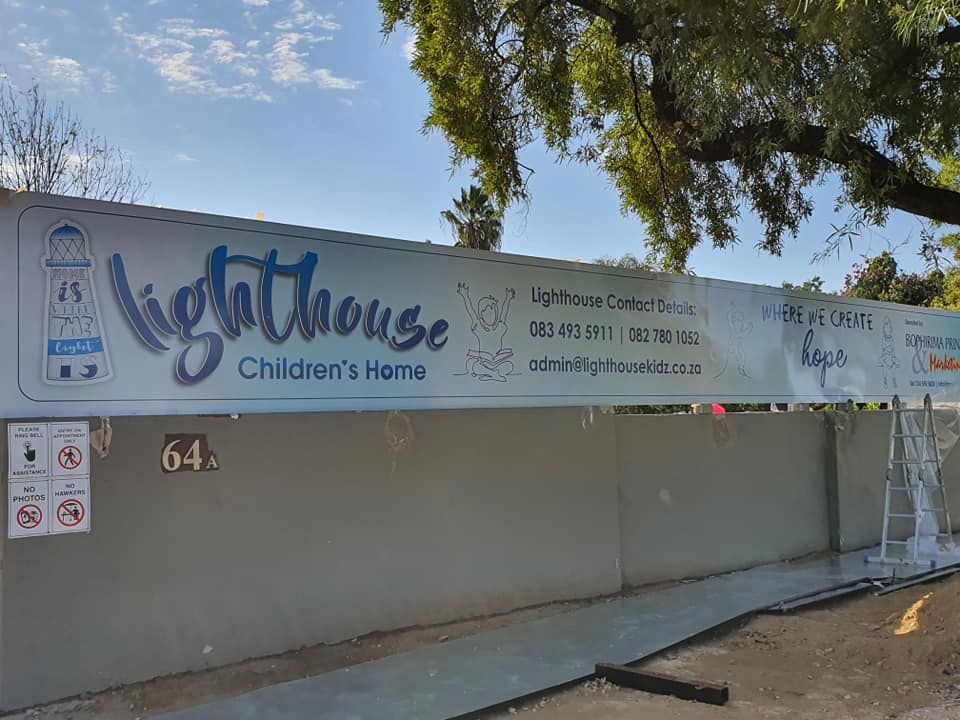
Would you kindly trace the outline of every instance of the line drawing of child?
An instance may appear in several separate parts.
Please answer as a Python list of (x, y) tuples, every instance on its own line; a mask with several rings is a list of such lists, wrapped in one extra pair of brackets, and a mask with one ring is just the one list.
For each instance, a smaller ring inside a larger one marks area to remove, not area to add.
[(746, 337), (753, 330), (753, 323), (746, 321), (743, 312), (737, 307), (735, 303), (731, 303), (727, 315), (729, 334), (723, 367), (714, 377), (716, 379), (725, 374), (732, 358), (736, 359), (738, 372), (744, 377), (749, 378), (751, 377), (745, 366), (746, 357), (743, 344)]
[(892, 323), (889, 316), (885, 316), (882, 324), (881, 347), (879, 363), (882, 373), (882, 382), (885, 389), (891, 385), (897, 388), (896, 375), (895, 370), (900, 366), (896, 356), (895, 351)]
[(491, 295), (486, 295), (474, 303), (470, 296), (469, 286), (461, 281), (458, 285), (458, 293), (463, 300), (466, 311), (471, 321), (471, 331), (477, 341), (476, 348), (470, 348), (466, 350), (465, 373), (482, 381), (506, 382), (514, 368), (512, 348), (505, 348), (503, 344), (506, 333), (509, 329), (506, 322), (509, 314), (510, 305), (516, 294), (514, 289), (507, 287), (502, 303)]

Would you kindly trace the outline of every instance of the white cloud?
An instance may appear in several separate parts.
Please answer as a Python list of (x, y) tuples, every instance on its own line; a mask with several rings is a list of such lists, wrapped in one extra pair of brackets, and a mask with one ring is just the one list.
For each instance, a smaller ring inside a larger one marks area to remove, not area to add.
[(230, 64), (237, 60), (247, 59), (248, 55), (236, 49), (232, 41), (223, 39), (218, 39), (211, 42), (207, 52), (218, 64)]
[(275, 42), (272, 51), (266, 56), (271, 64), (271, 78), (277, 85), (286, 86), (312, 83), (323, 89), (353, 90), (359, 86), (360, 82), (349, 78), (338, 77), (326, 68), (310, 68), (305, 61), (307, 54), (296, 50), (297, 45), (303, 42), (314, 44), (331, 38), (327, 37), (318, 37), (308, 33), (291, 32), (280, 35)]
[(167, 34), (182, 37), (187, 40), (194, 40), (200, 38), (208, 39), (226, 37), (229, 33), (225, 30), (220, 28), (196, 27), (193, 19), (181, 19), (176, 19), (165, 20), (160, 23), (160, 29)]
[[(285, 88), (306, 84), (320, 89), (353, 90), (360, 86), (360, 81), (338, 75), (315, 60), (310, 48), (333, 39), (331, 35), (317, 34), (314, 29), (338, 30), (339, 26), (331, 15), (316, 12), (305, 0), (292, 0), (273, 26), (278, 29), (289, 28), (283, 32), (242, 29), (233, 33), (222, 27), (199, 24), (190, 18), (169, 18), (161, 20), (152, 30), (141, 32), (130, 29), (131, 18), (126, 12), (113, 18), (113, 29), (143, 61), (152, 66), (171, 91), (217, 98), (234, 98), (267, 101), (272, 99), (269, 88), (271, 84)], [(256, 7), (269, 6), (269, 0), (244, 0), (244, 4)], [(59, 71), (66, 74), (68, 68), (64, 66)]]
[(177, 153), (175, 156), (175, 160), (179, 162), (183, 162), (190, 163), (197, 162), (197, 159), (185, 153)]
[(25, 66), (37, 75), (58, 85), (68, 92), (77, 92), (90, 86), (89, 72), (74, 58), (63, 56), (51, 55), (47, 53), (48, 43), (47, 39), (38, 41), (20, 42), (17, 46), (30, 60), (31, 64)]
[(321, 14), (308, 8), (304, 0), (293, 0), (290, 5), (290, 15), (274, 23), (274, 28), (286, 31), (297, 29), (306, 30), (316, 28), (331, 31), (339, 30), (341, 26), (336, 22), (332, 14)]
[(78, 61), (72, 58), (55, 56), (47, 59), (47, 68), (50, 75), (56, 80), (61, 81), (67, 85), (79, 88), (88, 84), (88, 77)]

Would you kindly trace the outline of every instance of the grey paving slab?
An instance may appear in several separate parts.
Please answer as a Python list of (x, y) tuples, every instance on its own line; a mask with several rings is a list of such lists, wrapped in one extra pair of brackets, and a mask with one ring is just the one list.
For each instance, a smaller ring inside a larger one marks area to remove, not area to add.
[[(380, 659), (314, 677), (271, 686), (241, 696), (162, 716), (163, 720), (298, 720), (307, 718), (323, 720), (448, 720), (591, 676), (596, 662), (630, 663), (734, 619), (790, 599), (889, 575), (883, 567), (863, 564), (864, 552), (805, 563), (778, 563), (692, 582), (634, 597), (616, 599), (549, 618), (476, 635)], [(905, 578), (924, 571), (898, 567), (896, 576)]]

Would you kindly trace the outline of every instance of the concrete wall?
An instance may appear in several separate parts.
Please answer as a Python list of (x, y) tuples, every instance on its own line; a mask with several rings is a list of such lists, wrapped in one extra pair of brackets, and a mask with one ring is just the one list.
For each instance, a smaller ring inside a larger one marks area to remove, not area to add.
[(829, 548), (824, 415), (817, 413), (746, 413), (725, 415), (621, 416), (617, 421), (618, 477), (621, 495), (620, 514), (624, 578), (627, 586), (719, 572), (801, 555)]
[[(115, 419), (111, 457), (92, 461), (92, 533), (0, 542), (0, 709), (9, 709), (169, 673), (186, 671), (376, 631), (493, 613), (547, 601), (602, 595), (649, 582), (721, 572), (829, 548), (852, 549), (873, 543), (879, 535), (889, 416), (885, 413), (827, 416), (817, 413), (646, 416), (585, 415), (579, 408), (410, 413), (415, 438), (409, 448), (392, 454), (384, 437), (385, 413)], [(159, 460), (165, 432), (205, 432), (222, 465), (218, 473), (162, 475)], [(960, 472), (960, 449), (949, 456), (945, 469), (948, 485)], [(960, 508), (960, 483), (953, 483), (952, 503)]]
[[(836, 492), (837, 504), (838, 550), (850, 551), (878, 544), (881, 538), (885, 479), (889, 448), (891, 412), (869, 412), (850, 414), (838, 413), (831, 419), (835, 427), (836, 443), (837, 485)], [(942, 473), (947, 490), (948, 506), (954, 510), (954, 523), (960, 512), (960, 447), (955, 447), (943, 458)], [(901, 538), (912, 534), (912, 521), (900, 521), (894, 529), (894, 535)], [(952, 411), (937, 411), (938, 425), (941, 418), (952, 422)], [(910, 512), (905, 504), (899, 511)], [(960, 529), (954, 524), (954, 532)]]
[[(4, 560), (1, 653), (3, 664), (1, 708), (12, 708), (118, 684), (323, 642), (334, 642), (362, 633), (496, 612), (547, 601), (612, 593), (620, 588), (614, 417), (598, 414), (592, 424), (582, 422), (580, 409), (412, 413), (413, 447), (393, 457), (384, 439), (384, 413), (221, 418), (115, 418), (113, 448), (107, 461), (94, 460), (92, 470), (92, 533), (7, 541)], [(218, 473), (161, 475), (160, 454), (165, 432), (206, 432), (222, 466)]]

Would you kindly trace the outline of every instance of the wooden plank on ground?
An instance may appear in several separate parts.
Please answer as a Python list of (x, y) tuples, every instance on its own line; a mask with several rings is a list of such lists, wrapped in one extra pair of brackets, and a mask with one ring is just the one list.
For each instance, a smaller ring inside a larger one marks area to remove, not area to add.
[(621, 665), (607, 664), (597, 664), (595, 667), (596, 675), (614, 684), (651, 693), (670, 695), (683, 699), (723, 706), (729, 700), (729, 688), (725, 685), (721, 685), (700, 680), (686, 680), (662, 674)]

